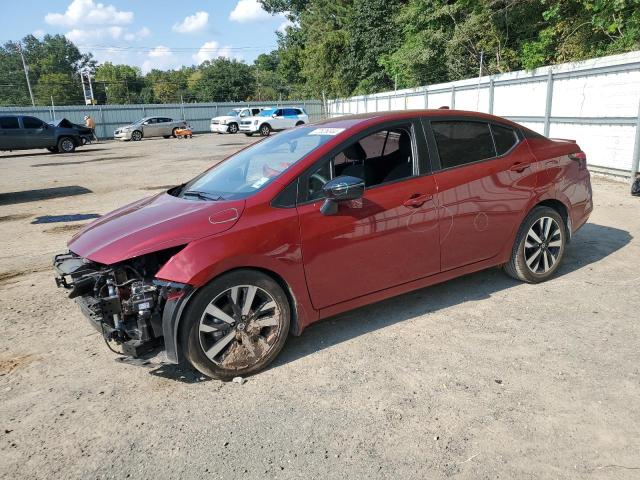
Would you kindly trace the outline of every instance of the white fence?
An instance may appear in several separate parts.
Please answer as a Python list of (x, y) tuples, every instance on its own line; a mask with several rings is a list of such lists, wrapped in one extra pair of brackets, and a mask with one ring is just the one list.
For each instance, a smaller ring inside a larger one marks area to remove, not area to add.
[(330, 116), (382, 111), (447, 107), (458, 109), (486, 112), (505, 117), (550, 137), (576, 139), (587, 155), (590, 168), (621, 176), (635, 176), (640, 158), (640, 51), (624, 54), (540, 68), (533, 71), (520, 71), (415, 88), (328, 101), (327, 109)]

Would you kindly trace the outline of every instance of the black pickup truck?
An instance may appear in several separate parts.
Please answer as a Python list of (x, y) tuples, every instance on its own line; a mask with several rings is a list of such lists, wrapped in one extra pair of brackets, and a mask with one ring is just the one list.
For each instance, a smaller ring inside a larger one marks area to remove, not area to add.
[(52, 126), (35, 117), (18, 115), (0, 115), (0, 151), (6, 151), (45, 148), (51, 152), (73, 153), (76, 147), (83, 144), (82, 136), (77, 128), (66, 128), (62, 126)]

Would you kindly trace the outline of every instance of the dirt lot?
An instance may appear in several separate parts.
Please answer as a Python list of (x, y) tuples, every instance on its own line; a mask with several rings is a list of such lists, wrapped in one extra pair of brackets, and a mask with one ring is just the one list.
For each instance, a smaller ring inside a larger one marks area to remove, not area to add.
[(250, 141), (244, 136), (202, 136), (189, 140), (148, 140), (138, 143), (107, 143), (89, 146), (70, 156), (35, 152), (0, 154), (2, 173), (0, 193), (0, 389), (0, 478), (358, 478), (431, 479), (455, 476), (462, 478), (640, 478), (640, 247), (640, 199), (629, 197), (627, 185), (594, 179), (595, 210), (590, 222), (576, 235), (557, 278), (538, 286), (518, 284), (495, 268), (351, 312), (310, 327), (301, 338), (291, 338), (273, 367), (242, 384), (207, 381), (187, 368), (134, 365), (118, 361), (54, 282), (49, 260), (83, 222), (40, 223), (50, 216), (101, 214), (137, 198), (185, 180)]

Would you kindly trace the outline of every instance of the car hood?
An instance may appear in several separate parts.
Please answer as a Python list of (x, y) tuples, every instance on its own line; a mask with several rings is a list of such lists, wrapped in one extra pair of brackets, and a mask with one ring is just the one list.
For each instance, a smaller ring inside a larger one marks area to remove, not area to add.
[[(239, 120), (239, 117), (237, 116), (223, 115), (225, 116), (218, 116), (211, 119), (214, 120), (219, 120), (217, 121), (226, 120)], [(243, 118), (245, 118), (244, 116)]]
[(163, 193), (158, 195), (142, 199), (105, 215), (91, 223), (72, 238), (68, 244), (70, 250), (80, 256), (102, 264), (113, 264), (130, 258), (165, 249), (186, 244), (195, 240), (220, 233), (230, 228), (237, 222), (244, 208), (244, 200), (220, 201), (187, 200)]

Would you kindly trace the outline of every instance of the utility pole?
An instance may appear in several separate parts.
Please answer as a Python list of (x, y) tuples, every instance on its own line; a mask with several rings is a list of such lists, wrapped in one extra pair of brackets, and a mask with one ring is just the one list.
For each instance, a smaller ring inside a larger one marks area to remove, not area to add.
[(23, 53), (21, 43), (16, 41), (16, 45), (21, 57), (27, 84), (30, 97), (33, 106), (35, 107), (35, 103), (33, 95), (29, 77), (28, 72), (28, 67)]
[(480, 58), (479, 73), (477, 91), (477, 98), (476, 111), (480, 110), (479, 109), (480, 89), (482, 73), (483, 61), (483, 57), (484, 53), (482, 50), (480, 53)]

